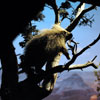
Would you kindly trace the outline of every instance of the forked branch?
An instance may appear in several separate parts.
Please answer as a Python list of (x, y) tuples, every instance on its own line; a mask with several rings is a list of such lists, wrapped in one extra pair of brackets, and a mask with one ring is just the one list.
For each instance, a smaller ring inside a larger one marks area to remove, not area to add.
[(88, 12), (95, 8), (97, 6), (92, 6), (82, 11), (79, 16), (75, 18), (72, 22), (66, 29), (67, 31), (71, 32), (78, 24), (83, 15)]
[(92, 61), (88, 61), (88, 62), (84, 64), (80, 64), (74, 65), (69, 66), (69, 69), (68, 70), (81, 69), (82, 70), (84, 68), (91, 66), (95, 68), (96, 69), (99, 67), (93, 63), (93, 62), (97, 56), (95, 56)]
[(95, 68), (97, 68), (97, 67), (93, 62), (97, 56), (95, 56), (92, 60), (87, 62), (87, 63), (84, 64), (72, 65), (74, 63), (78, 56), (79, 56), (92, 46), (97, 43), (100, 39), (100, 33), (99, 36), (91, 43), (85, 47), (78, 53), (72, 57), (72, 58), (69, 62), (64, 65), (55, 66), (54, 68), (48, 70), (41, 73), (39, 73), (41, 74), (37, 76), (37, 80), (38, 78), (37, 83), (44, 79), (44, 78), (49, 76), (50, 75), (55, 74), (53, 73), (63, 72), (65, 70), (69, 70), (67, 71), (75, 69), (81, 69), (91, 66)]

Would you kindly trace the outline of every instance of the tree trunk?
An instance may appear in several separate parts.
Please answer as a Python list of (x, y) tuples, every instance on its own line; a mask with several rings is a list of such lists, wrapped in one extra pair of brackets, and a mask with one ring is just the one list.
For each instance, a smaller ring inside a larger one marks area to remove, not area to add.
[(13, 47), (12, 43), (6, 44), (7, 43), (3, 44), (2, 49), (0, 53), (2, 54), (0, 54), (1, 58), (2, 70), (2, 80), (1, 89), (2, 93), (1, 91), (2, 96), (2, 100), (17, 100), (16, 96), (17, 94), (17, 89), (18, 77), (17, 68), (18, 70), (17, 65), (17, 59), (14, 51), (14, 47)]

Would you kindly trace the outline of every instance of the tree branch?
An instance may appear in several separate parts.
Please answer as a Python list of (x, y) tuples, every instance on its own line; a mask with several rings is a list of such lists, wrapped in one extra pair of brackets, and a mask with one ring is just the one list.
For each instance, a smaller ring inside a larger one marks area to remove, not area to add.
[(89, 48), (95, 44), (96, 42), (97, 44), (97, 42), (100, 38), (100, 33), (97, 38), (97, 39), (94, 40), (94, 41), (84, 48), (78, 53), (77, 54), (76, 56), (78, 56), (82, 54), (84, 52)]
[[(85, 51), (91, 47), (89, 46), (92, 46), (100, 40), (100, 33), (99, 36), (90, 44), (84, 48), (78, 53), (72, 57), (72, 58), (69, 62), (64, 65), (55, 66), (54, 68), (48, 70), (41, 73), (37, 76), (37, 80), (38, 78), (37, 83), (38, 83), (43, 79), (46, 77), (49, 77), (47, 76), (51, 75), (55, 73), (62, 72), (65, 70), (69, 70), (67, 71), (75, 69), (80, 69), (85, 68), (89, 66), (94, 66), (92, 67), (97, 68), (97, 66), (92, 62), (95, 60), (96, 56), (93, 58), (94, 59), (84, 64), (74, 65), (70, 65), (73, 64), (78, 56), (79, 56)], [(61, 55), (58, 57), (59, 58)], [(59, 62), (59, 59), (58, 60)], [(55, 63), (56, 63), (56, 62), (55, 61)]]
[(55, 15), (55, 24), (59, 23), (59, 18), (58, 7), (56, 3), (56, 0), (52, 0), (48, 2), (48, 6), (49, 5), (53, 8)]
[(95, 8), (97, 6), (92, 6), (82, 11), (79, 16), (75, 18), (72, 22), (66, 29), (67, 31), (71, 32), (78, 24), (83, 15), (89, 11)]
[[(77, 52), (77, 44), (80, 44), (76, 42), (72, 39), (70, 40), (69, 40), (67, 44), (70, 49), (68, 49), (72, 51), (72, 55), (74, 56)], [(71, 43), (75, 44), (72, 46)]]
[(78, 1), (83, 2), (94, 5), (99, 6), (100, 6), (100, 0), (68, 0), (74, 2)]
[(59, 23), (59, 17), (58, 8), (56, 4), (55, 3), (55, 7), (54, 5), (53, 7), (55, 14), (55, 24), (58, 23)]
[(85, 8), (85, 3), (80, 3), (76, 9), (77, 13), (76, 12), (76, 17), (78, 17)]
[(78, 11), (79, 7), (80, 9), (83, 4), (83, 2), (80, 2), (80, 3), (75, 10)]
[[(51, 69), (46, 71), (38, 76), (39, 78), (37, 79), (40, 79), (36, 82), (40, 82), (42, 79), (47, 77), (55, 73), (62, 72), (66, 70), (70, 71), (71, 70), (77, 69), (81, 69), (91, 66), (95, 68), (96, 69), (99, 67), (92, 62), (90, 61), (84, 64), (80, 64), (76, 65), (65, 66), (68, 64), (64, 65), (60, 65), (55, 67)], [(39, 77), (40, 76), (42, 77)]]
[[(52, 73), (49, 74), (53, 73), (52, 74), (56, 72), (63, 72), (64, 70), (68, 70), (68, 71), (76, 69), (81, 69), (82, 70), (84, 68), (91, 66), (95, 68), (96, 69), (99, 67), (93, 63), (94, 62), (89, 61), (88, 62), (84, 64), (70, 65), (68, 69), (68, 66), (66, 66), (67, 64), (65, 66), (63, 65), (58, 66), (54, 68), (50, 71)], [(49, 72), (49, 71), (47, 72), (48, 74)]]
[(73, 56), (71, 60), (65, 65), (67, 69), (71, 64), (73, 64), (78, 56), (79, 56), (92, 46), (96, 43), (98, 43), (96, 42), (100, 40), (100, 33), (97, 38), (90, 44), (83, 48), (80, 52)]
[(69, 66), (69, 69), (68, 70), (81, 69), (91, 66), (93, 66), (96, 70), (98, 67), (98, 66), (94, 64), (95, 63), (88, 61), (90, 62), (88, 62), (84, 64), (73, 65)]

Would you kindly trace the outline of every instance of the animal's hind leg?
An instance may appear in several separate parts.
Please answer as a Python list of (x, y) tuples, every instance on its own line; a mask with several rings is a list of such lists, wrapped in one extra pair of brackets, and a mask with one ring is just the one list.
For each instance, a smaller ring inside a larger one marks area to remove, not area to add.
[[(50, 75), (46, 78), (44, 80), (42, 84), (43, 88), (44, 88), (48, 91), (52, 91), (56, 82), (58, 74), (57, 76), (57, 73)], [(62, 53), (59, 53), (57, 56), (53, 57), (47, 61), (46, 70), (48, 70), (57, 66), (59, 62), (60, 58), (60, 57)]]

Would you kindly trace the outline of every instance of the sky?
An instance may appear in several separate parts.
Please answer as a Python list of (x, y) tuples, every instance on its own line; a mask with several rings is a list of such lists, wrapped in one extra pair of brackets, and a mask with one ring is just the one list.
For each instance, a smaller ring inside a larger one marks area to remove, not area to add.
[[(91, 15), (95, 14), (94, 15), (94, 20), (95, 20), (92, 26), (92, 28), (88, 26), (77, 26), (72, 32), (75, 42), (76, 41), (81, 44), (78, 45), (78, 51), (79, 51), (84, 47), (89, 44), (95, 39), (96, 39), (96, 38), (100, 32), (100, 7), (97, 7), (97, 10), (93, 10), (88, 13)], [(97, 43), (85, 52), (80, 56), (77, 59), (74, 64), (83, 64), (87, 62), (87, 61), (91, 61), (94, 57), (95, 56), (97, 55), (97, 57), (94, 62), (98, 65), (100, 61), (100, 41)], [(38, 22), (32, 21), (33, 26), (35, 24), (37, 25), (37, 29), (41, 30), (44, 29), (52, 28), (53, 24), (54, 24), (54, 20), (55, 18), (53, 10), (52, 10), (47, 7), (46, 6), (43, 12), (43, 13), (45, 16), (44, 21)], [(22, 37), (19, 36), (14, 42), (14, 45), (16, 49), (16, 53), (19, 54), (19, 53), (23, 53), (23, 50), (20, 48), (18, 43), (20, 42), (18, 41), (22, 41)], [(70, 24), (68, 20), (66, 18), (61, 24), (62, 27), (65, 28)], [(67, 61), (64, 55), (62, 55), (60, 62), (60, 64), (65, 64)], [(94, 68), (90, 67), (86, 68), (85, 67), (84, 71), (94, 71)], [(72, 5), (73, 7), (77, 5), (79, 3), (72, 3)], [(60, 0), (60, 1), (56, 3), (59, 5), (61, 1), (62, 1), (64, 0)], [(86, 7), (88, 7), (91, 5), (87, 5), (86, 3)], [(69, 12), (70, 14), (70, 10), (69, 8)], [(20, 61), (18, 58), (18, 62)]]

